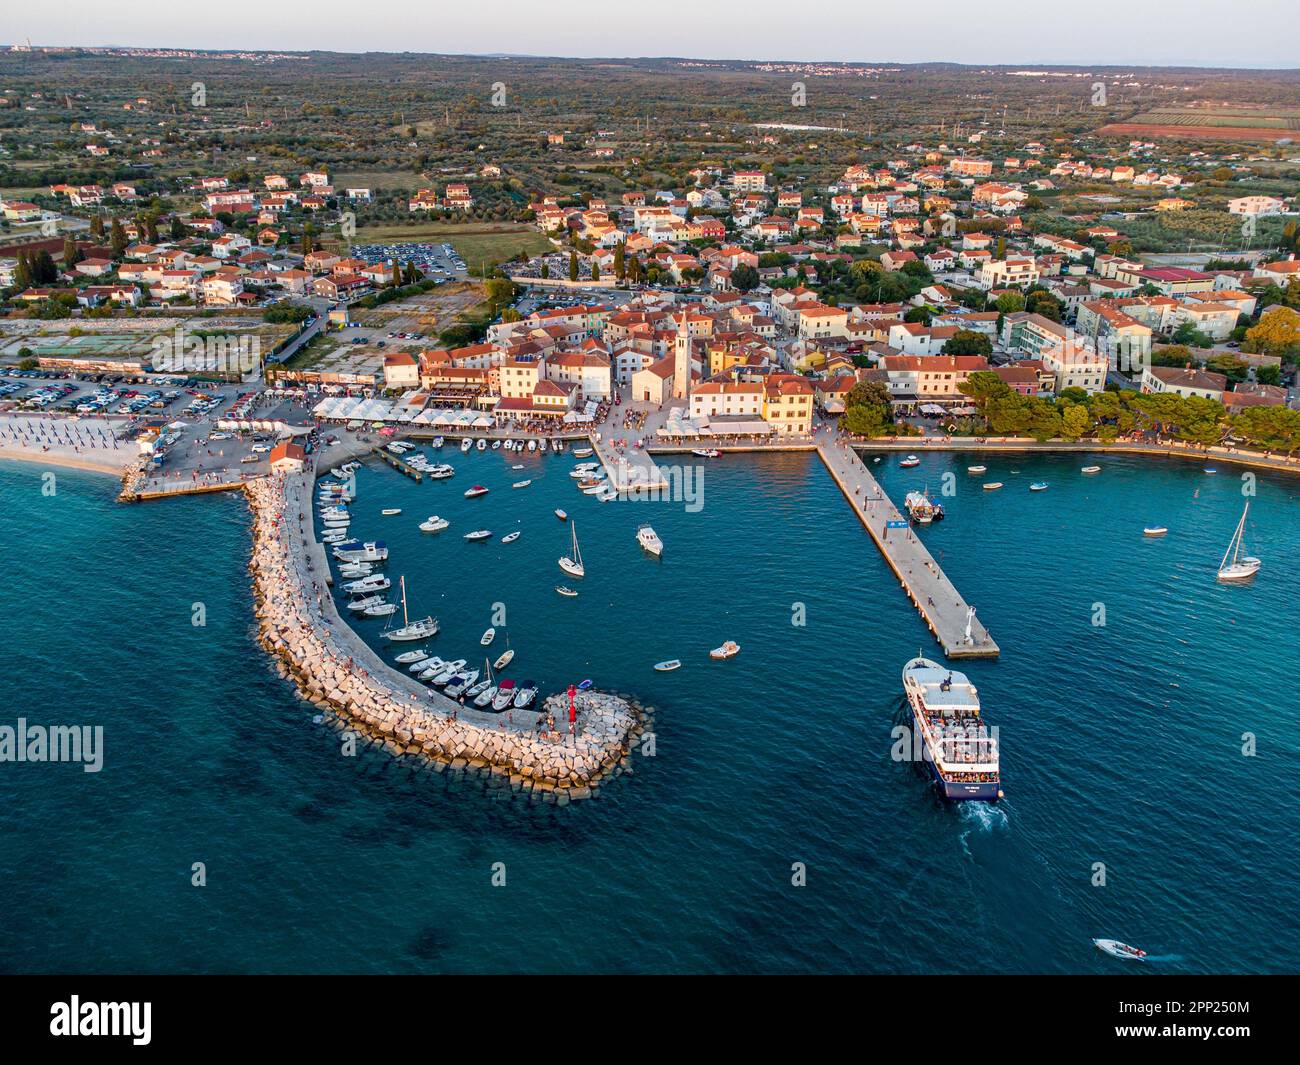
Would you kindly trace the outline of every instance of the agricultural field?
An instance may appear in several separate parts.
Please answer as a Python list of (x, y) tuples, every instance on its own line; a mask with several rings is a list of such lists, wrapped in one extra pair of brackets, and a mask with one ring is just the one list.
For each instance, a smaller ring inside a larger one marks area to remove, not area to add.
[(1193, 107), (1156, 108), (1134, 116), (1126, 122), (1107, 125), (1097, 131), (1098, 135), (1215, 141), (1272, 142), (1300, 135), (1300, 109), (1289, 108), (1240, 106), (1211, 108)]

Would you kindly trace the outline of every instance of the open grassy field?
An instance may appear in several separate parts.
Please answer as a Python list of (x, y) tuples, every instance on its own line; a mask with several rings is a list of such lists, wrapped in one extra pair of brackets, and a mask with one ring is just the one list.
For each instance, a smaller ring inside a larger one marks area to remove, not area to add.
[(428, 181), (413, 171), (360, 171), (344, 172), (333, 176), (333, 184), (340, 190), (348, 188), (369, 188), (373, 190), (390, 189), (413, 189), (427, 185)]
[(413, 225), (374, 225), (360, 228), (354, 239), (356, 243), (412, 242), (450, 242), (471, 269), (477, 269), (481, 262), (495, 264), (525, 252), (532, 256), (552, 249), (548, 238), (529, 225), (509, 222), (491, 223), (419, 222)]

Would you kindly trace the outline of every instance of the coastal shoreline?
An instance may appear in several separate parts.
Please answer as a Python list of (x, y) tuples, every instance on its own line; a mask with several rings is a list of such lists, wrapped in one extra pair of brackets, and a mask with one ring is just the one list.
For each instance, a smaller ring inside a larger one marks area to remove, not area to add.
[(536, 800), (562, 804), (595, 795), (604, 779), (622, 772), (634, 738), (645, 730), (650, 712), (629, 698), (592, 690), (577, 695), (579, 721), (576, 733), (536, 731), (537, 720), (553, 712), (559, 729), (563, 729), (563, 696), (549, 696), (539, 712), (488, 715), (466, 708), (392, 669), (339, 617), (324, 579), (329, 565), (311, 529), (310, 475), (274, 475), (250, 481), (243, 488), (254, 517), (250, 564), (261, 644), (279, 660), (282, 673), (294, 682), (303, 698), (338, 718), (347, 728), (396, 755), (414, 755), (433, 763), (435, 768), (479, 770)]
[(97, 462), (81, 454), (70, 454), (60, 451), (46, 451), (0, 447), (0, 461), (8, 461), (32, 465), (39, 465), (73, 469), (117, 477), (121, 477), (129, 466), (129, 461), (124, 460), (119, 464), (108, 462)]

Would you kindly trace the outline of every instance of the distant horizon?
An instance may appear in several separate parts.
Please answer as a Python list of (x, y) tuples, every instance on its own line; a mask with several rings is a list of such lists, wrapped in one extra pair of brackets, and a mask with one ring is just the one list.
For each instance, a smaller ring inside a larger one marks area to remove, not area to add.
[(1051, 71), (1142, 70), (1300, 73), (1300, 64), (1285, 66), (1161, 62), (1065, 61), (1011, 59), (980, 63), (940, 58), (918, 59), (866, 58), (799, 58), (776, 56), (751, 57), (683, 54), (571, 54), (506, 51), (476, 52), (435, 51), (389, 48), (357, 50), (318, 47), (258, 46), (242, 44), (207, 45), (173, 43), (77, 42), (29, 42), (23, 41), (0, 41), (0, 54), (22, 54), (66, 50), (137, 50), (182, 51), (215, 54), (231, 53), (352, 56), (360, 58), (383, 55), (464, 59), (491, 59), (554, 60), (578, 62), (653, 62), (676, 61), (706, 63), (798, 65), (829, 65), (851, 67), (902, 67), (947, 66), (972, 70), (1046, 70)]
[[(1167, 12), (1121, 0), (1092, 0), (1086, 10), (1071, 12), (1073, 30), (1032, 0), (994, 0), (977, 11), (958, 0), (933, 0), (922, 22), (914, 11), (895, 8), (867, 12), (848, 0), (810, 0), (796, 12), (772, 0), (751, 0), (741, 19), (702, 10), (694, 0), (660, 0), (649, 17), (635, 8), (611, 9), (582, 0), (552, 0), (541, 19), (536, 5), (525, 0), (500, 0), (490, 7), (461, 6), (429, 11), (377, 0), (359, 11), (338, 0), (319, 0), (307, 14), (250, 0), (225, 0), (215, 25), (206, 25), (201, 10), (119, 10), (107, 20), (100, 5), (84, 0), (69, 0), (53, 7), (10, 12), (6, 36), (19, 45), (40, 37), (34, 47), (191, 49), (205, 51), (371, 53), (584, 60), (684, 59), (693, 61), (905, 65), (951, 63), (966, 67), (1040, 67), (1288, 71), (1300, 69), (1293, 50), (1300, 17), (1292, 0), (1257, 0), (1237, 19), (1225, 18), (1220, 6), (1193, 0), (1179, 9), (1172, 27)], [(891, 52), (896, 59), (864, 59), (861, 52)]]

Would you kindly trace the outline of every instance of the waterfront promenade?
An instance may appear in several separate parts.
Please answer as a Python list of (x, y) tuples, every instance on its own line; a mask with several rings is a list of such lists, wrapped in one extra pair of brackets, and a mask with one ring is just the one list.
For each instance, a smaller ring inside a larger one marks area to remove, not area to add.
[(662, 471), (645, 448), (637, 448), (629, 444), (620, 448), (606, 434), (592, 433), (591, 443), (608, 476), (610, 485), (620, 493), (634, 494), (639, 491), (658, 490), (668, 487), (668, 483)]
[(948, 658), (995, 657), (1001, 652), (978, 617), (971, 616), (971, 608), (910, 527), (910, 523), (891, 501), (857, 454), (846, 442), (827, 433), (818, 441), (817, 452), (864, 525)]

